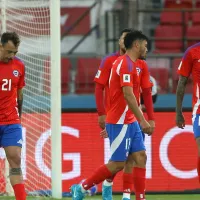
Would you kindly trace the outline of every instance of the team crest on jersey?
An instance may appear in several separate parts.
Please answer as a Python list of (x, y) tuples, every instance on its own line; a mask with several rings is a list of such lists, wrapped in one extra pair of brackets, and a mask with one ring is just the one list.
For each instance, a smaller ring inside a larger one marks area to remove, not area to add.
[(95, 77), (98, 78), (100, 77), (101, 72), (102, 71), (98, 70)]
[(14, 76), (17, 77), (19, 76), (19, 72), (16, 70), (14, 70), (13, 73)]
[(139, 75), (141, 71), (142, 70), (138, 67), (136, 67), (138, 77)]

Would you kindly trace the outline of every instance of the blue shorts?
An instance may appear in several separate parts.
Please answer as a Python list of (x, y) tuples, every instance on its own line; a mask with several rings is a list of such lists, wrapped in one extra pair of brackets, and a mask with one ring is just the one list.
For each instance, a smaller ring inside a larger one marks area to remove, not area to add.
[(7, 125), (0, 125), (0, 145), (1, 147), (16, 146), (22, 147), (23, 140), (22, 135), (22, 128), (21, 124), (11, 124)]
[(193, 116), (193, 130), (195, 138), (200, 137), (200, 114), (197, 114)]
[(143, 141), (145, 141), (145, 134), (142, 130), (141, 126), (139, 125), (141, 130)]
[(110, 160), (113, 161), (126, 161), (127, 158), (129, 154), (140, 151), (145, 150), (144, 141), (141, 130), (137, 121), (133, 123), (129, 124), (106, 124), (106, 131), (107, 131), (110, 143), (111, 156)]

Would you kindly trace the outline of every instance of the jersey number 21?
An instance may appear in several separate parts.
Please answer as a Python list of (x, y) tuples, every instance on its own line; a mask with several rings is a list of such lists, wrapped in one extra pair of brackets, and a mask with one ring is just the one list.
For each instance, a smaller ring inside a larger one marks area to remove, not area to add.
[(2, 91), (11, 91), (11, 86), (12, 84), (11, 79), (2, 79)]

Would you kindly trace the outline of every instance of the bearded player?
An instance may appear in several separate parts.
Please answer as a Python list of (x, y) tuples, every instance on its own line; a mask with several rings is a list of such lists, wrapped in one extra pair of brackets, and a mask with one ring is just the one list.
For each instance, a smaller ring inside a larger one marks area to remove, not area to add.
[(10, 169), (9, 174), (10, 182), (14, 190), (16, 200), (25, 200), (26, 198), (25, 188), (23, 182), (21, 166), (21, 150), (23, 141), (22, 134), (22, 128), (20, 120), (21, 120), (23, 97), (23, 88), (25, 85), (25, 67), (22, 61), (16, 57), (20, 43), (19, 36), (14, 32), (6, 32), (1, 36), (0, 53), (0, 146), (4, 148), (9, 165)]
[[(125, 55), (119, 57), (113, 65), (109, 81), (109, 93), (110, 103), (106, 118), (106, 128), (110, 142), (111, 148), (111, 157), (109, 163), (100, 167), (87, 179), (81, 184), (71, 186), (72, 194), (72, 199), (77, 200), (83, 200), (86, 191), (95, 184), (97, 184), (111, 177), (123, 169), (127, 162), (133, 163), (133, 161), (137, 164), (146, 160), (141, 158), (146, 156), (144, 142), (140, 128), (136, 119), (140, 122), (141, 127), (145, 134), (152, 134), (152, 129), (148, 122), (145, 119), (139, 107), (132, 88), (139, 84), (139, 80), (136, 68), (138, 59), (144, 52), (146, 55), (147, 47), (147, 37), (138, 31), (134, 31), (127, 34), (124, 42), (127, 50)], [(136, 196), (136, 200), (145, 200), (145, 192), (143, 188)], [(139, 172), (136, 178), (143, 179), (145, 184), (144, 172)], [(129, 199), (123, 196), (123, 200)], [(141, 46), (144, 51), (140, 52)], [(145, 169), (141, 170), (145, 172)]]
[[(105, 57), (102, 61), (98, 71), (95, 78), (96, 85), (95, 92), (96, 100), (98, 115), (99, 115), (98, 120), (100, 126), (103, 130), (105, 127), (105, 120), (106, 114), (109, 108), (109, 78), (112, 65), (116, 59), (116, 58), (125, 53), (124, 40), (125, 35), (134, 30), (130, 29), (125, 29), (121, 32), (121, 36), (119, 40), (119, 46), (120, 48), (119, 52), (110, 55)], [(140, 100), (141, 88), (142, 90), (142, 95), (147, 112), (148, 118), (153, 131), (154, 127), (155, 127), (153, 111), (153, 106), (151, 93), (152, 83), (150, 82), (150, 78), (146, 62), (142, 60), (138, 60), (137, 66), (136, 67), (139, 80), (139, 84), (135, 84), (135, 87), (133, 87), (134, 94), (139, 106), (140, 104)], [(143, 156), (141, 162), (133, 168), (133, 165), (129, 163), (126, 164), (123, 175), (123, 196), (130, 200), (130, 195), (132, 188), (133, 182), (134, 184), (136, 193), (140, 193), (140, 191), (145, 189), (144, 178), (138, 178), (138, 174), (143, 174), (143, 177), (145, 176), (146, 162), (146, 156)], [(112, 188), (113, 180), (115, 175), (111, 177), (103, 182), (102, 193), (103, 200), (112, 200)], [(141, 58), (146, 58), (146, 52), (141, 45), (139, 51), (143, 51)], [(106, 131), (101, 131), (102, 137), (106, 137)], [(103, 94), (105, 90), (105, 95)]]

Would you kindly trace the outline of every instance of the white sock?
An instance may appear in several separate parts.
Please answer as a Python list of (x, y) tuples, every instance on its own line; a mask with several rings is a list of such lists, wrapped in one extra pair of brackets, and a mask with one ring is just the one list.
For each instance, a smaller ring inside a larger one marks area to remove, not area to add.
[(112, 186), (113, 184), (113, 182), (109, 182), (106, 180), (104, 180), (103, 185), (106, 186)]
[(129, 193), (123, 193), (123, 198), (127, 198), (130, 199), (130, 195), (132, 194)]
[(81, 184), (81, 189), (82, 193), (86, 193), (86, 191), (83, 187), (81, 183), (80, 186)]

